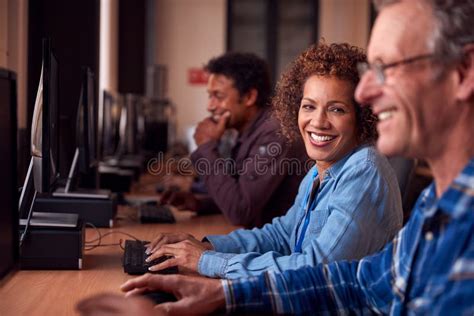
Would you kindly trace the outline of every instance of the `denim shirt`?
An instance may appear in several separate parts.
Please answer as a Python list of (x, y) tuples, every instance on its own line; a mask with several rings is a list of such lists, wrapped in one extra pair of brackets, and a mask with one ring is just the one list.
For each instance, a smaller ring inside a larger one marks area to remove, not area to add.
[(270, 272), (248, 279), (222, 281), (228, 312), (290, 314), (367, 314), (372, 313), (396, 315), (474, 315), (474, 157), (439, 199), (433, 182), (419, 197), (409, 221), (393, 240), (381, 252), (358, 261), (349, 262), (345, 261), (285, 272), (280, 274)]
[(246, 230), (240, 229), (226, 235), (206, 236), (214, 247), (214, 251), (205, 251), (198, 262), (198, 272), (204, 276), (234, 278), (256, 275), (268, 270), (280, 272), (305, 266), (313, 266), (319, 263), (345, 259), (357, 259), (379, 250), (396, 235), (402, 224), (402, 211), (400, 193), (395, 174), (388, 161), (371, 146), (361, 146), (350, 153), (327, 169), (323, 180), (320, 184), (315, 202), (310, 210), (310, 221), (303, 240), (302, 252), (294, 252), (296, 241), (300, 235), (303, 225), (298, 225), (304, 221), (307, 196), (310, 192), (316, 168), (311, 169), (301, 183), (298, 194), (293, 205), (284, 216), (276, 218), (270, 223), (259, 229)]

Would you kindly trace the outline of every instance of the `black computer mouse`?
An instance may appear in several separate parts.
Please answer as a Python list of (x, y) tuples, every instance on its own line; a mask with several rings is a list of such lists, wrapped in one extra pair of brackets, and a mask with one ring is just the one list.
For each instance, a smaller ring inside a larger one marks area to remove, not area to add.
[(167, 302), (173, 302), (177, 301), (176, 297), (173, 294), (161, 291), (156, 291), (158, 292), (146, 292), (142, 294), (145, 297), (151, 300), (156, 304), (159, 304)]
[(156, 192), (159, 193), (163, 193), (166, 189), (165, 185), (163, 183), (160, 183), (156, 184)]

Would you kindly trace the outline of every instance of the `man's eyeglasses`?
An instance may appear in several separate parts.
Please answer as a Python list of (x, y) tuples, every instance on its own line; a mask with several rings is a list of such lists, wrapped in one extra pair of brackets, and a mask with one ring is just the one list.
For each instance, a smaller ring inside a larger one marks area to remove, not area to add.
[(366, 62), (361, 62), (357, 64), (357, 66), (360, 78), (369, 70), (373, 71), (380, 85), (384, 85), (386, 77), (385, 74), (385, 70), (391, 68), (396, 67), (402, 65), (409, 64), (421, 60), (428, 59), (434, 57), (434, 54), (422, 54), (424, 55), (419, 55), (408, 58), (398, 61), (387, 64), (385, 64), (380, 60), (376, 60), (374, 63), (370, 64)]

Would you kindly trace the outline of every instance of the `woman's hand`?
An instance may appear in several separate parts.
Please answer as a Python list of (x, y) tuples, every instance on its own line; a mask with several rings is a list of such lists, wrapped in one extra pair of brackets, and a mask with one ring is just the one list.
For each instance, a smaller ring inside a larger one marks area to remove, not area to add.
[(150, 271), (159, 271), (174, 266), (178, 266), (180, 272), (189, 273), (198, 273), (198, 263), (201, 257), (202, 253), (212, 247), (209, 243), (205, 243), (194, 240), (187, 239), (180, 242), (163, 245), (156, 249), (155, 248), (146, 260), (148, 262), (153, 260), (162, 256), (170, 256), (173, 257), (149, 268)]
[(212, 250), (213, 248), (211, 244), (207, 242), (201, 242), (194, 237), (193, 235), (185, 233), (161, 233), (154, 238), (150, 243), (146, 245), (146, 253), (151, 254), (159, 249), (162, 245), (172, 244), (187, 240), (187, 241), (205, 248), (208, 250)]

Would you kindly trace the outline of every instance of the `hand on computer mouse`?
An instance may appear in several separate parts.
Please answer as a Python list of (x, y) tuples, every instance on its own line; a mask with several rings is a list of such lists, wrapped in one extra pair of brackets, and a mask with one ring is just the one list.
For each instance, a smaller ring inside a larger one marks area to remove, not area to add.
[(206, 278), (204, 277), (194, 277), (178, 275), (158, 275), (144, 274), (146, 275), (131, 279), (124, 283), (121, 287), (122, 291), (126, 292), (126, 297), (133, 297), (148, 291), (161, 291), (173, 294), (178, 301), (163, 303), (155, 306), (155, 311), (166, 313), (168, 315), (197, 315), (208, 314), (217, 310), (225, 307), (225, 297), (222, 285), (220, 280)]
[(199, 200), (192, 193), (188, 192), (181, 191), (167, 190), (162, 195), (160, 202), (162, 204), (169, 204), (175, 206), (180, 210), (184, 210), (197, 211), (199, 208)]
[(165, 311), (155, 309), (152, 301), (143, 297), (135, 296), (125, 297), (121, 295), (111, 294), (99, 294), (80, 301), (76, 306), (76, 308), (82, 316), (114, 315), (116, 316), (135, 315), (149, 316), (166, 315)]

